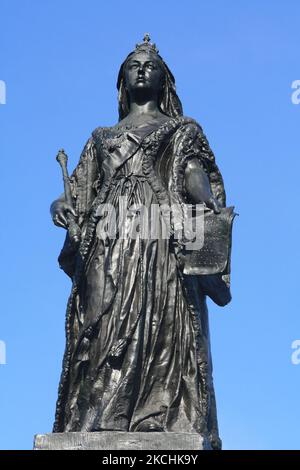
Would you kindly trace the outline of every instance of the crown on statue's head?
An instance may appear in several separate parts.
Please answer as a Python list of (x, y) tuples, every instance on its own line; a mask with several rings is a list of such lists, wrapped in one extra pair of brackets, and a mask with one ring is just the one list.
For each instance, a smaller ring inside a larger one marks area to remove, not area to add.
[(146, 52), (159, 53), (159, 51), (157, 48), (155, 43), (151, 43), (150, 40), (151, 39), (149, 34), (147, 32), (144, 36), (143, 41), (142, 43), (136, 44), (136, 53), (137, 51), (142, 52)]

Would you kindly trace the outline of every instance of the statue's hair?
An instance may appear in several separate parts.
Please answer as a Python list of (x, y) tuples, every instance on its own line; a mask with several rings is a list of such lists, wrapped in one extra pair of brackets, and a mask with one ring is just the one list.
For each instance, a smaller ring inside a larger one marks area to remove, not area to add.
[[(155, 54), (155, 56), (159, 61), (161, 67), (164, 73), (164, 83), (158, 101), (159, 108), (161, 112), (171, 117), (183, 116), (182, 104), (176, 92), (175, 79), (172, 73), (162, 58), (159, 54)], [(137, 52), (135, 51), (130, 53), (122, 64), (119, 71), (117, 83), (119, 111), (119, 121), (126, 117), (128, 115), (130, 107), (129, 102), (129, 97), (125, 87), (125, 67), (128, 60)]]

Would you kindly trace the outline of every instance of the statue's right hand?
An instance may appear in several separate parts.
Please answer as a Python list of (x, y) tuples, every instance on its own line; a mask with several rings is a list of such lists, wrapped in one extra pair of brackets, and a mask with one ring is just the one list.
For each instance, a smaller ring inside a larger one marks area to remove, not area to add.
[(76, 219), (76, 213), (73, 208), (73, 207), (68, 204), (67, 202), (61, 200), (57, 200), (52, 203), (50, 210), (53, 222), (56, 226), (61, 227), (67, 229), (68, 227), (67, 216), (68, 218), (68, 213), (71, 213)]

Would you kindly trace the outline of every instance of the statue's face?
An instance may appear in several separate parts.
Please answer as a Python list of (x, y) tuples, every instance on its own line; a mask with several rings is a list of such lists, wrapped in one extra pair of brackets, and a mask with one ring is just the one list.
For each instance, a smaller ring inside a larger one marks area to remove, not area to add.
[(149, 91), (156, 95), (158, 95), (163, 83), (164, 73), (157, 58), (153, 54), (149, 54), (145, 52), (140, 52), (131, 56), (125, 67), (125, 79), (126, 87), (130, 95), (139, 90), (146, 90), (149, 94)]

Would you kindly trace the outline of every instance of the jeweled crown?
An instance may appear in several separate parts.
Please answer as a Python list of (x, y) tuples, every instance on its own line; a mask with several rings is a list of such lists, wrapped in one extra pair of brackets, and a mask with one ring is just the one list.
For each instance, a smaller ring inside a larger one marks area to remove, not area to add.
[(155, 43), (151, 43), (150, 40), (151, 39), (149, 34), (147, 32), (144, 36), (143, 41), (144, 42), (136, 44), (136, 51), (142, 51), (156, 53), (157, 53), (158, 55), (159, 51), (157, 48)]

